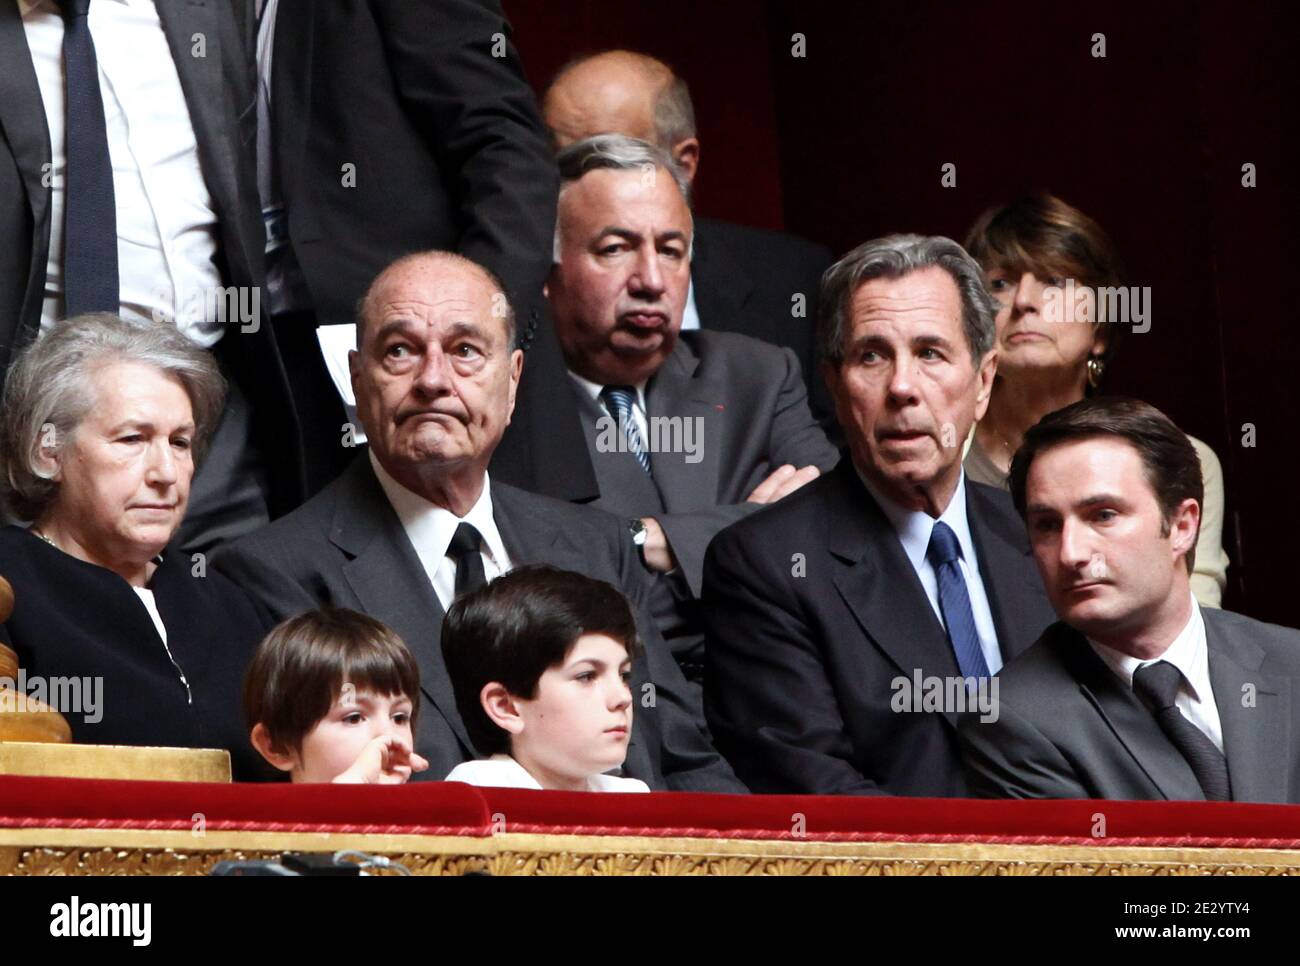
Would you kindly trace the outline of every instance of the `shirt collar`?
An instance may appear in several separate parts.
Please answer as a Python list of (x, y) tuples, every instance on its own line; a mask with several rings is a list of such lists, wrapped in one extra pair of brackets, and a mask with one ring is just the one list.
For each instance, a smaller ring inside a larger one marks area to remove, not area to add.
[[(603, 408), (603, 403), (600, 398), (600, 394), (606, 386), (588, 380), (569, 369), (569, 376), (595, 403)], [(642, 411), (646, 413), (645, 390), (647, 379), (635, 384), (638, 405)]]
[(1189, 620), (1163, 653), (1154, 658), (1142, 660), (1088, 638), (1088, 642), (1101, 659), (1131, 688), (1134, 672), (1139, 668), (1160, 661), (1166, 661), (1178, 668), (1193, 697), (1200, 702), (1206, 698), (1202, 690), (1209, 686), (1208, 657), (1204, 623), (1198, 602), (1192, 595)]
[(971, 569), (978, 568), (968, 522), (964, 470), (960, 471), (957, 485), (947, 506), (936, 520), (924, 511), (908, 509), (882, 494), (854, 464), (860, 480), (877, 503), (895, 530), (906, 554), (915, 569), (919, 569), (925, 559), (935, 523), (942, 521), (957, 535), (963, 558)]
[(485, 470), (484, 483), (479, 498), (463, 518), (415, 493), (394, 479), (384, 468), (371, 448), (368, 455), (375, 475), (418, 552), (436, 560), (444, 557), (460, 521), (470, 523), (481, 535), (485, 548), (494, 561), (501, 563), (508, 559), (493, 514), (489, 477)]
[(498, 753), (490, 756), (489, 760), (507, 767), (514, 777), (515, 781), (515, 787), (531, 788), (541, 790), (542, 786), (531, 774), (510, 755), (502, 753)]

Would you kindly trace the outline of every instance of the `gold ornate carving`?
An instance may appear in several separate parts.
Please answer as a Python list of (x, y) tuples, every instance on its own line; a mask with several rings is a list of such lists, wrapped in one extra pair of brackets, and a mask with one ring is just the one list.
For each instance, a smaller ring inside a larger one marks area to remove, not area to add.
[[(332, 851), (340, 847), (357, 848), (388, 856), (417, 875), (667, 875), (891, 876), (936, 875), (1114, 875), (1155, 876), (1210, 875), (1288, 875), (1300, 873), (1300, 854), (1276, 850), (1176, 849), (901, 843), (830, 843), (541, 835), (502, 835), (487, 839), (403, 836), (401, 848), (392, 848), (394, 837), (377, 837), (369, 850), (364, 836), (351, 836), (345, 844), (335, 835), (297, 835), (289, 849), (305, 851)], [(0, 830), (0, 875), (204, 875), (222, 859), (276, 859), (287, 846), (266, 833), (228, 833), (226, 839), (243, 837), (248, 847), (226, 847), (210, 841), (207, 848), (148, 842), (149, 833), (139, 831), (132, 843), (76, 844), (41, 839), (56, 831), (69, 838), (78, 834), (65, 830), (24, 830), (28, 843), (14, 842), (15, 830)], [(112, 836), (106, 829), (78, 833), (85, 838)]]

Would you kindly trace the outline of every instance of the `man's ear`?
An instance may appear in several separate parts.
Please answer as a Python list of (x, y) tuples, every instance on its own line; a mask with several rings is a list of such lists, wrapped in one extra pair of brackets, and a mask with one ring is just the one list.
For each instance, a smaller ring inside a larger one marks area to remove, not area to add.
[(671, 152), (672, 156), (684, 174), (688, 182), (693, 184), (700, 158), (700, 145), (698, 139), (693, 136), (682, 140), (673, 147)]
[(480, 690), (480, 704), (491, 721), (511, 735), (517, 735), (523, 732), (524, 723), (517, 706), (516, 700), (500, 682), (489, 682)]
[(511, 371), (509, 376), (510, 382), (508, 392), (508, 400), (505, 424), (509, 426), (516, 403), (517, 392), (522, 373), (526, 353), (517, 348), (512, 351), (510, 363)]
[(1170, 528), (1171, 550), (1175, 554), (1183, 556), (1194, 550), (1199, 534), (1201, 508), (1195, 499), (1188, 498), (1183, 500), (1175, 510), (1171, 522)]
[(297, 765), (296, 756), (275, 751), (268, 731), (263, 724), (259, 722), (253, 728), (250, 734), (251, 743), (264, 759), (277, 769), (287, 772), (292, 770)]
[(998, 351), (995, 347), (985, 355), (979, 366), (977, 374), (977, 389), (975, 413), (975, 421), (982, 419), (988, 407), (997, 367), (998, 359)]
[(358, 398), (357, 387), (361, 365), (361, 357), (358, 350), (354, 349), (349, 351), (347, 356), (351, 386), (354, 400)]

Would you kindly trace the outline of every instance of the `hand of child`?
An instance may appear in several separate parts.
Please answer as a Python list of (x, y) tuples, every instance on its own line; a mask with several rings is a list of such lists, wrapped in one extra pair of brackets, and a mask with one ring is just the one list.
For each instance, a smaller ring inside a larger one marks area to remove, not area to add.
[(427, 760), (415, 753), (405, 741), (393, 736), (381, 736), (373, 739), (367, 744), (351, 767), (333, 779), (333, 783), (404, 784), (413, 772), (422, 771), (428, 768)]

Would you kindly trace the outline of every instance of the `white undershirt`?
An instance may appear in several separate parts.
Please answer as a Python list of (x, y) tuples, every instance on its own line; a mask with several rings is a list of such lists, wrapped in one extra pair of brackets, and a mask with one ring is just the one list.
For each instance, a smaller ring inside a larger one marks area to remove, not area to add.
[(158, 633), (166, 646), (168, 639), (167, 632), (156, 604), (154, 593), (146, 587), (131, 586), (144, 605)]
[[(196, 137), (171, 51), (153, 0), (97, 0), (89, 7), (88, 20), (98, 62), (116, 204), (121, 314), (126, 317), (174, 319), (181, 332), (200, 345), (209, 348), (221, 338), (226, 311), (217, 264), (217, 216), (200, 167)], [(52, 165), (49, 250), (41, 324), (43, 330), (65, 315), (62, 278), (66, 99), (63, 57), (64, 21), (54, 0), (17, 0), (49, 127)]]

